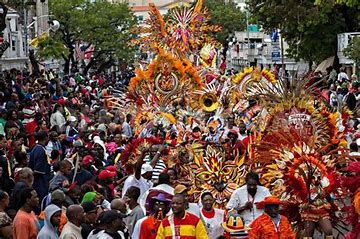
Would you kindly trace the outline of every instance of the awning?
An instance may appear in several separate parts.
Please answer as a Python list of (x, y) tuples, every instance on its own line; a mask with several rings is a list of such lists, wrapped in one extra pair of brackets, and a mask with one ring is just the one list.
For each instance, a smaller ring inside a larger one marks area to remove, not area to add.
[(321, 71), (322, 72), (326, 72), (326, 69), (330, 66), (332, 66), (334, 62), (335, 56), (332, 56), (328, 58), (320, 63), (315, 70), (315, 72)]

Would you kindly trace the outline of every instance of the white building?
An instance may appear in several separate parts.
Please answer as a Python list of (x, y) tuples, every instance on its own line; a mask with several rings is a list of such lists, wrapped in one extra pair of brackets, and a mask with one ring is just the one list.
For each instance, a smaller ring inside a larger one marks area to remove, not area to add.
[(9, 8), (7, 13), (6, 22), (7, 26), (3, 33), (4, 33), (4, 41), (8, 41), (10, 43), (10, 47), (6, 50), (0, 59), (0, 70), (10, 69), (13, 68), (22, 69), (24, 66), (27, 59), (24, 49), (23, 32), (22, 33), (23, 27), (19, 22), (19, 15), (13, 8)]
[[(261, 66), (265, 67), (270, 68), (275, 64), (280, 64), (284, 63), (285, 67), (285, 70), (291, 71), (295, 71), (304, 72), (308, 70), (308, 65), (303, 62), (297, 62), (287, 56), (286, 51), (288, 49), (288, 45), (285, 40), (281, 45), (281, 34), (276, 42), (272, 41), (270, 36), (264, 32), (258, 31), (244, 31), (242, 32), (236, 32), (232, 40), (229, 45), (229, 49), (227, 58), (228, 60), (227, 64), (229, 68), (233, 68), (238, 70), (242, 70), (246, 66)], [(281, 53), (284, 53), (284, 56), (282, 57)]]

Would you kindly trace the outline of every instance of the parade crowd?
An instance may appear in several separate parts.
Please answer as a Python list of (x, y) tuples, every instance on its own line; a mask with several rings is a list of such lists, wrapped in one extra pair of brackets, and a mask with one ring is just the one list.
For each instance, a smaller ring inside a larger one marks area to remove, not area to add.
[[(52, 71), (43, 71), (41, 77), (36, 78), (18, 70), (3, 71), (0, 84), (0, 238), (28, 239), (68, 239), (93, 238), (174, 239), (267, 238), (296, 238), (288, 219), (279, 213), (282, 202), (260, 183), (259, 175), (251, 171), (244, 176), (245, 185), (238, 185), (228, 202), (220, 207), (215, 206), (215, 198), (211, 192), (203, 191), (199, 199), (195, 199), (191, 191), (191, 181), (186, 180), (186, 175), (179, 174), (178, 166), (168, 165), (165, 155), (178, 148), (176, 131), (171, 126), (165, 127), (156, 123), (136, 134), (134, 124), (135, 116), (116, 106), (121, 103), (123, 92), (115, 87), (117, 78), (104, 75), (83, 76), (77, 74), (60, 78)], [(229, 115), (220, 134), (215, 135), (211, 128), (196, 127), (193, 123), (188, 128), (188, 136), (182, 138), (198, 142), (230, 144), (225, 150), (231, 161), (233, 148), (244, 154), (249, 146), (249, 133), (245, 122), (235, 122), (235, 117)], [(324, 92), (328, 97), (329, 104), (335, 109), (341, 104), (347, 104), (353, 111), (360, 97), (357, 90), (360, 85), (355, 76), (349, 78), (342, 69), (339, 73), (329, 67), (329, 74), (325, 83)], [(142, 137), (152, 137), (152, 142), (138, 149), (137, 157), (132, 160), (130, 174), (120, 163), (120, 157), (132, 143)], [(351, 123), (354, 130), (348, 137), (348, 145), (353, 155), (359, 155), (358, 148), (360, 142), (359, 121), (354, 118)], [(326, 227), (326, 222), (329, 218), (316, 218), (325, 236), (332, 238), (332, 228)], [(176, 157), (189, 157), (185, 152)]]

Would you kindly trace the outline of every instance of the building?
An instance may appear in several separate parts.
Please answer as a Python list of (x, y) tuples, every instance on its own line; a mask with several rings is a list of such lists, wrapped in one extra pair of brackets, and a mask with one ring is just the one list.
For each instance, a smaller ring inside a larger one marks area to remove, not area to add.
[(159, 11), (162, 15), (167, 13), (168, 10), (174, 7), (183, 5), (190, 6), (190, 4), (195, 1), (193, 0), (112, 0), (112, 2), (126, 2), (137, 17), (140, 24), (142, 24), (144, 20), (148, 18), (149, 16), (148, 11), (149, 13), (149, 4), (152, 3), (157, 7)]
[(286, 51), (288, 48), (288, 44), (282, 40), (280, 35), (275, 39), (271, 39), (270, 35), (260, 31), (256, 27), (252, 25), (248, 27), (249, 31), (236, 32), (230, 41), (227, 59), (227, 64), (228, 68), (233, 68), (237, 70), (241, 70), (247, 66), (260, 66), (270, 68), (275, 64), (285, 64), (285, 70), (304, 72), (308, 70), (308, 65), (302, 62), (297, 62), (287, 56)]
[(8, 41), (10, 44), (9, 48), (6, 50), (0, 59), (0, 70), (15, 68), (19, 69), (23, 68), (27, 60), (27, 58), (24, 49), (23, 27), (19, 22), (20, 15), (14, 9), (10, 8), (8, 10), (6, 21), (7, 26), (3, 33), (4, 41)]

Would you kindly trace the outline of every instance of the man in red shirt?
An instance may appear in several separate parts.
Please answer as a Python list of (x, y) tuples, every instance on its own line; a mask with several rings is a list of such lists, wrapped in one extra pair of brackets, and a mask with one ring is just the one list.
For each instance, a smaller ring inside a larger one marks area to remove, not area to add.
[(158, 229), (156, 239), (170, 239), (175, 238), (198, 239), (208, 239), (208, 236), (202, 220), (198, 217), (190, 213), (186, 210), (187, 201), (184, 194), (175, 194), (172, 200), (172, 208), (173, 214), (165, 218), (161, 223)]
[(171, 200), (167, 199), (165, 195), (166, 194), (161, 193), (154, 197), (150, 200), (149, 207), (151, 212), (150, 216), (144, 218), (144, 220), (141, 220), (136, 223), (132, 236), (133, 239), (155, 239), (157, 234), (158, 228), (159, 227), (161, 222), (168, 212), (169, 212), (170, 208), (170, 204)]

